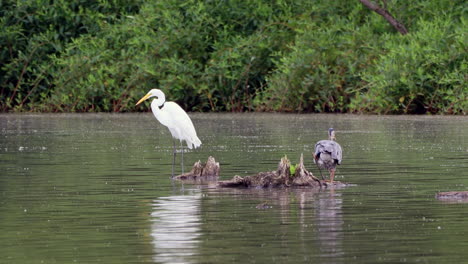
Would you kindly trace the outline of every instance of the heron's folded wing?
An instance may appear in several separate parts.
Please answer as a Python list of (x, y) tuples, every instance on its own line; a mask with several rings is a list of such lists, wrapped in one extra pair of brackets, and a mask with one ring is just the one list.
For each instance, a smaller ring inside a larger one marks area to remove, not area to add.
[(329, 140), (322, 140), (318, 142), (317, 142), (315, 146), (315, 152), (316, 154), (321, 153), (325, 153), (330, 154), (333, 159), (337, 160), (338, 164), (341, 164), (342, 156), (342, 151), (341, 147), (337, 142)]

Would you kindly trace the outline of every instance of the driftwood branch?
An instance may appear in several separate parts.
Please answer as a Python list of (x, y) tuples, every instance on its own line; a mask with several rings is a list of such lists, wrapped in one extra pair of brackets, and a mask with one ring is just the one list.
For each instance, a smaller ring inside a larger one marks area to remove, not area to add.
[(359, 0), (360, 2), (370, 9), (374, 11), (385, 18), (395, 29), (403, 35), (407, 34), (409, 32), (408, 31), (404, 25), (397, 20), (384, 8), (383, 8), (369, 0)]
[(436, 197), (438, 200), (450, 203), (467, 203), (468, 201), (468, 191), (450, 191), (448, 192), (440, 192), (436, 194)]

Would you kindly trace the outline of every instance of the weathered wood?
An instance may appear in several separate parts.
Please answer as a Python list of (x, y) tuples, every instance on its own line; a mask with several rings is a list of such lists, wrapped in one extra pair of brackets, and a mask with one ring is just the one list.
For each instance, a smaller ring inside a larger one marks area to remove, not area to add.
[(440, 192), (436, 194), (436, 197), (438, 200), (452, 202), (468, 202), (468, 191), (451, 191), (447, 192)]
[(199, 161), (194, 164), (191, 171), (174, 177), (174, 179), (196, 184), (205, 183), (216, 185), (218, 187), (245, 188), (253, 187), (256, 188), (275, 188), (298, 187), (308, 187), (323, 188), (332, 186), (335, 187), (340, 187), (351, 186), (347, 184), (336, 181), (332, 183), (317, 178), (305, 168), (302, 153), (301, 155), (299, 165), (296, 166), (294, 175), (292, 175), (290, 170), (291, 166), (290, 162), (286, 157), (282, 158), (276, 171), (260, 172), (255, 175), (243, 177), (236, 175), (230, 180), (218, 181), (220, 169), (219, 162), (216, 162), (214, 158), (210, 156), (205, 164), (204, 164)]
[(303, 163), (303, 155), (301, 154), (300, 162), (297, 166), (294, 175), (291, 175), (290, 170), (291, 165), (289, 160), (286, 157), (282, 158), (276, 171), (264, 172), (257, 173), (256, 175), (241, 177), (237, 175), (232, 178), (234, 179), (223, 181), (219, 181), (217, 186), (222, 187), (240, 188), (244, 187), (267, 188), (273, 187), (274, 188), (297, 187), (301, 186), (306, 187), (315, 187), (317, 188), (333, 186), (340, 187), (346, 186), (346, 184), (335, 181), (332, 183), (320, 180), (314, 176), (311, 172), (307, 171)]
[(265, 202), (259, 204), (254, 208), (258, 209), (262, 209), (263, 210), (272, 208), (272, 206)]
[(217, 180), (217, 177), (219, 177), (220, 167), (219, 162), (215, 162), (217, 161), (211, 156), (209, 156), (206, 163), (202, 164), (200, 160), (194, 164), (190, 172), (189, 172), (173, 177), (173, 179), (180, 180), (200, 180), (204, 179), (205, 180), (209, 179), (213, 180)]
[(296, 186), (321, 186), (326, 183), (321, 181), (312, 174), (311, 172), (307, 171), (303, 163), (303, 156), (301, 153), (300, 161), (298, 165), (296, 167), (295, 174), (292, 179), (293, 179), (292, 185)]

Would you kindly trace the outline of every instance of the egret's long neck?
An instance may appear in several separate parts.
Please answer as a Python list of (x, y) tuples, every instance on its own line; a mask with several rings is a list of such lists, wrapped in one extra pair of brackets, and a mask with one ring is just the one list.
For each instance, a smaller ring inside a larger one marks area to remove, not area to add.
[(158, 90), (158, 91), (153, 95), (157, 98), (152, 101), (152, 105), (155, 104), (159, 107), (162, 107), (164, 105), (165, 101), (165, 96), (163, 92)]
[(155, 115), (161, 111), (160, 107), (164, 105), (164, 101), (160, 102), (160, 101), (159, 97), (158, 99), (153, 99), (151, 103), (151, 107), (152, 111)]
[(151, 103), (151, 108), (154, 115), (158, 121), (164, 125), (168, 126), (168, 115), (166, 110), (165, 112), (163, 108), (165, 101), (165, 96), (163, 92), (159, 90), (154, 90), (153, 96), (156, 97)]
[(161, 98), (157, 98), (159, 99), (154, 99), (151, 103), (151, 107), (153, 114), (159, 122), (167, 126), (166, 124), (167, 114), (167, 113), (162, 110), (162, 106), (164, 106), (164, 101), (161, 100)]

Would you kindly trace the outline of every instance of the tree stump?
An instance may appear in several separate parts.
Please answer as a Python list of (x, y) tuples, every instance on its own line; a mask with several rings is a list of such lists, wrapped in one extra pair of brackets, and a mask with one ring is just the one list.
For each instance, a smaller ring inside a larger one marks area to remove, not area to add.
[(209, 156), (206, 163), (202, 164), (200, 160), (194, 164), (190, 172), (189, 172), (173, 177), (173, 179), (182, 180), (215, 180), (219, 177), (220, 167), (219, 162), (215, 162), (217, 161), (211, 156)]
[(331, 183), (317, 178), (304, 167), (303, 156), (301, 153), (300, 162), (296, 167), (293, 174), (291, 174), (291, 164), (287, 157), (283, 157), (279, 163), (276, 171), (260, 172), (255, 175), (243, 177), (236, 175), (230, 180), (218, 181), (220, 169), (219, 162), (216, 162), (214, 158), (210, 156), (205, 164), (203, 164), (199, 161), (194, 164), (192, 170), (189, 172), (173, 177), (173, 179), (179, 180), (191, 183), (201, 183), (206, 182), (210, 184), (214, 184), (218, 187), (245, 188), (253, 187), (256, 188), (276, 188), (299, 187), (305, 187), (324, 188), (333, 186), (334, 187), (341, 187), (350, 186), (350, 184), (342, 183), (338, 181)]
[(268, 188), (272, 187), (275, 188), (298, 187), (314, 187), (318, 188), (331, 186), (342, 187), (348, 185), (337, 181), (332, 183), (321, 180), (315, 177), (311, 172), (307, 171), (303, 163), (303, 156), (301, 153), (300, 163), (296, 166), (294, 174), (291, 176), (291, 165), (287, 157), (282, 158), (276, 171), (265, 172), (261, 172), (255, 175), (242, 177), (235, 175), (232, 180), (221, 181), (217, 182), (219, 187), (235, 187), (240, 188), (245, 187)]

